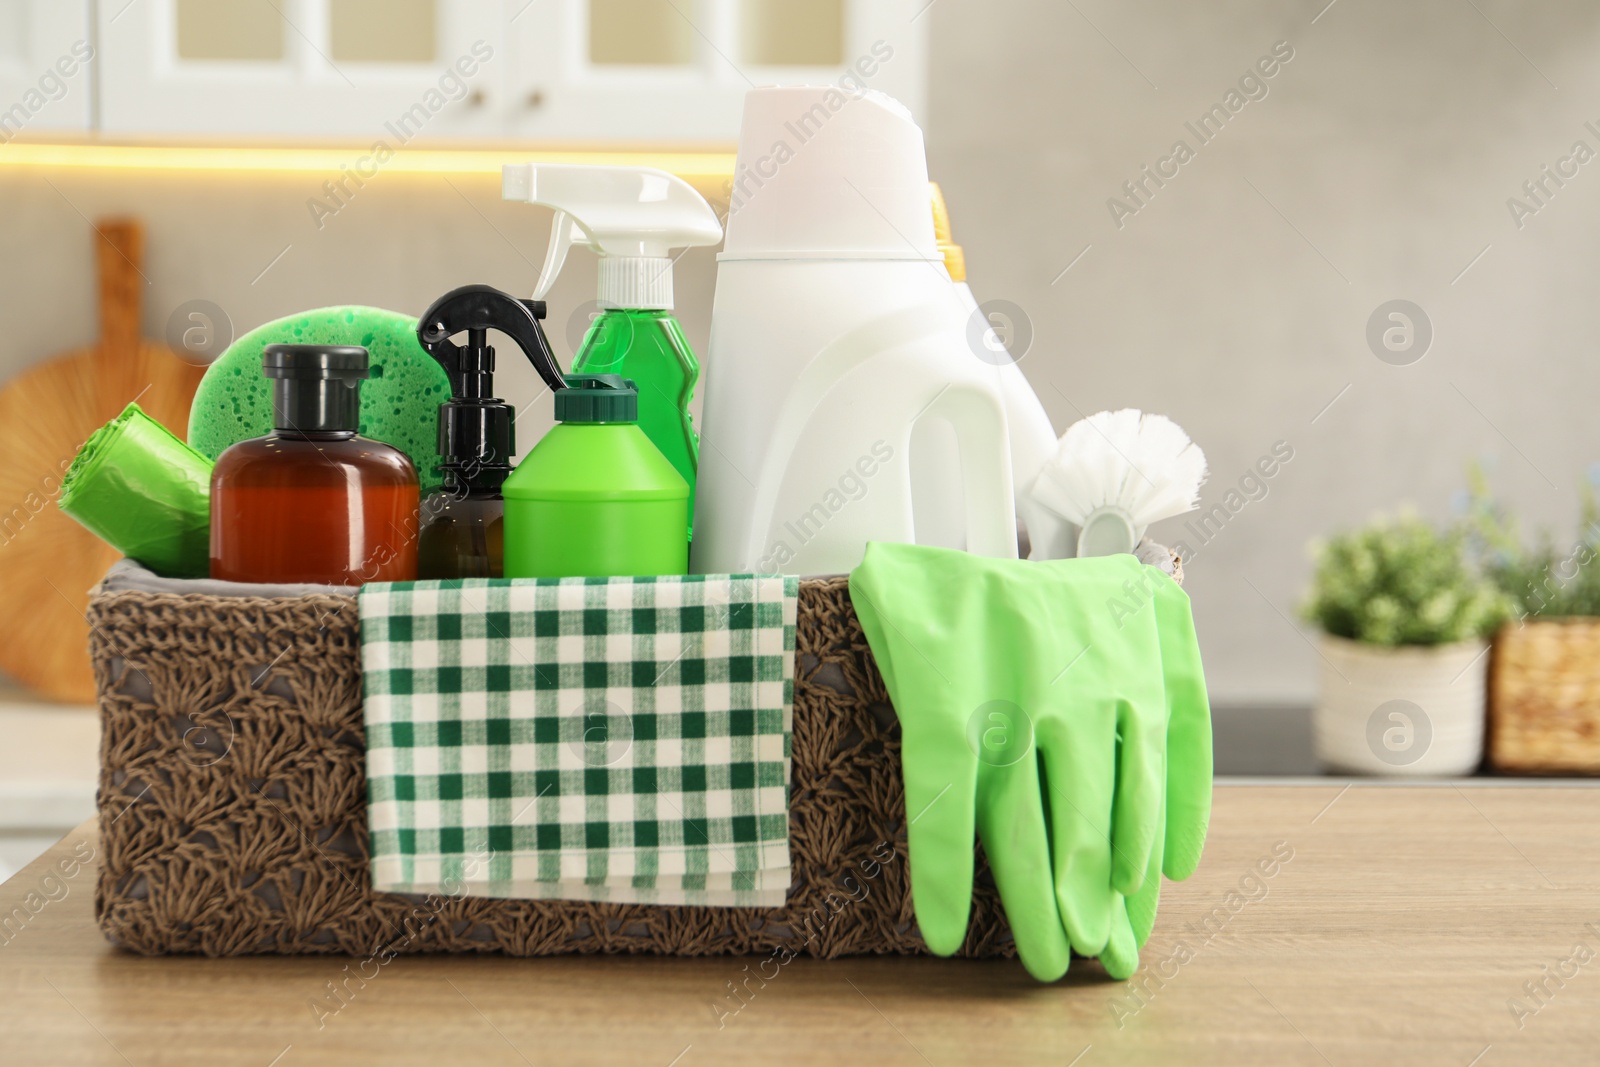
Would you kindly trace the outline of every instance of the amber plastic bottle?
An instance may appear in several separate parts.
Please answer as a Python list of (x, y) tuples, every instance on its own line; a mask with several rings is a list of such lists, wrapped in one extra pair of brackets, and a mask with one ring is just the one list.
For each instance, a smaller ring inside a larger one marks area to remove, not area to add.
[(263, 351), (263, 373), (274, 382), (274, 433), (230, 446), (216, 461), (211, 486), (211, 576), (216, 579), (261, 583), (310, 583), (346, 585), (415, 579), (417, 570), (418, 476), (407, 455), (387, 445), (358, 436), (360, 382), (368, 376), (368, 351), (355, 346), (269, 345)]

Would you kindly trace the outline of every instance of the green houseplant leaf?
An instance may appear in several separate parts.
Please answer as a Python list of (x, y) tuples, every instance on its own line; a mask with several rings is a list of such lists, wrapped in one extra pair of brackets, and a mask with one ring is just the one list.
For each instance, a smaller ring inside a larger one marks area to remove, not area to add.
[(1517, 524), (1504, 506), (1494, 499), (1482, 468), (1475, 464), (1469, 468), (1468, 514), (1465, 523), (1472, 553), (1480, 560), (1482, 569), (1512, 601), (1512, 616), (1519, 619), (1600, 616), (1600, 542), (1600, 507), (1592, 486), (1583, 487), (1580, 530), (1565, 546), (1559, 545), (1549, 530), (1542, 531), (1533, 549), (1524, 548)]
[(1378, 646), (1434, 646), (1487, 637), (1514, 612), (1514, 603), (1499, 584), (1470, 562), (1465, 527), (1439, 530), (1416, 515), (1405, 514), (1393, 519), (1380, 519), (1363, 528), (1339, 534), (1318, 547), (1313, 591), (1302, 609), (1305, 617), (1331, 635)]

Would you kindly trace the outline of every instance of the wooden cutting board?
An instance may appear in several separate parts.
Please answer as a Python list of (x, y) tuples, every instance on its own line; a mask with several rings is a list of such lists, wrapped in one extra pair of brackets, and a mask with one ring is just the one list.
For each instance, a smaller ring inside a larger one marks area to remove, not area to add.
[(92, 703), (96, 695), (87, 652), (88, 624), (84, 615), (89, 591), (119, 554), (57, 509), (61, 477), (88, 436), (133, 401), (182, 438), (186, 436), (190, 401), (205, 367), (187, 362), (165, 345), (141, 339), (144, 234), (137, 220), (101, 219), (95, 229), (98, 271), (100, 337), (92, 347), (63, 353), (34, 366), (0, 389), (0, 516), (0, 670), (43, 696), (73, 703)]

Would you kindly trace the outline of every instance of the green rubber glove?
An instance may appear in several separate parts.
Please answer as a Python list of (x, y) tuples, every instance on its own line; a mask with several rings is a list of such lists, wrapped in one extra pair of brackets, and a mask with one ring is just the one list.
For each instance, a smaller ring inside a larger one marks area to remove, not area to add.
[(1203, 847), (1212, 797), (1213, 753), (1209, 705), (1188, 597), (1174, 582), (1156, 583), (1157, 623), (1161, 633), (1164, 678), (1170, 715), (1168, 733), (1166, 803), (1180, 809), (1167, 834), (1164, 822), (1161, 848), (1153, 850), (1144, 885), (1129, 899), (1112, 892), (1112, 928), (1101, 962), (1110, 977), (1120, 980), (1129, 977), (1138, 969), (1138, 952), (1147, 941), (1156, 917), (1163, 867), (1169, 879), (1184, 880), (1196, 869)]
[[(1195, 802), (1194, 758), (1174, 759), (1173, 775), (1182, 767), (1183, 786), (1170, 787), (1167, 757), (1169, 713), (1159, 624), (1176, 604), (1187, 618), (1187, 600), (1169, 578), (1127, 556), (1039, 563), (992, 560), (940, 549), (874, 543), (850, 581), (853, 601), (901, 719), (914, 904), (923, 937), (933, 952), (950, 955), (964, 940), (971, 904), (974, 830), (983, 841), (1023, 963), (1038, 979), (1050, 981), (1065, 973), (1072, 951), (1137, 963), (1137, 943), (1148, 935), (1161, 868), (1186, 874), (1198, 857), (1209, 800), (1209, 743), (1205, 744), (1205, 799)], [(1168, 791), (1184, 800), (1165, 818)]]

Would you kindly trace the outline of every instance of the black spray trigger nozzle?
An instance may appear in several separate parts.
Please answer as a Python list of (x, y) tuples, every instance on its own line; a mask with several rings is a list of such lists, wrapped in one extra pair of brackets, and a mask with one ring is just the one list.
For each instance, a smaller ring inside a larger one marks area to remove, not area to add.
[[(452, 291), (433, 303), (418, 321), (417, 334), (420, 345), (446, 370), (453, 395), (440, 406), (438, 427), (440, 468), (449, 484), (496, 490), (510, 472), (515, 446), (513, 409), (494, 395), (495, 350), (487, 341), (488, 330), (497, 330), (512, 338), (553, 392), (565, 388), (565, 382), (539, 321), (545, 310), (543, 302), (524, 301), (486, 285), (468, 285)], [(458, 346), (450, 337), (465, 333), (466, 343)]]
[[(492, 328), (508, 336), (519, 346), (542, 379), (554, 391), (565, 387), (564, 378), (539, 321), (546, 309), (543, 301), (523, 301), (490, 286), (478, 284), (460, 287), (441, 297), (420, 318), (417, 332), (420, 345), (446, 369), (456, 397), (487, 397), (493, 394), (494, 349), (486, 343), (486, 332)], [(455, 345), (449, 338), (465, 331), (469, 342), (464, 346)]]

